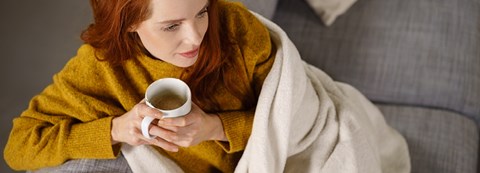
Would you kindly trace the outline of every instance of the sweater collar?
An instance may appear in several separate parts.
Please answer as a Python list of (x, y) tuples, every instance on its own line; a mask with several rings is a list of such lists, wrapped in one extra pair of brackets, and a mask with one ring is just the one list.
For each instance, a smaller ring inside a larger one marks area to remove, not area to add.
[(182, 73), (185, 69), (186, 68), (179, 67), (172, 64), (159, 59), (148, 56), (144, 54), (143, 54), (138, 57), (139, 62), (144, 66), (148, 73), (150, 73), (151, 77), (155, 80), (159, 79), (160, 78), (168, 77), (179, 78)]

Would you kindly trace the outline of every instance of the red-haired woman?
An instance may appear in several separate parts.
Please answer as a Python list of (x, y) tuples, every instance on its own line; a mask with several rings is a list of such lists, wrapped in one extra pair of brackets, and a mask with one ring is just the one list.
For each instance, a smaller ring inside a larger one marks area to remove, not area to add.
[[(251, 132), (255, 107), (262, 84), (274, 61), (274, 47), (271, 42), (267, 28), (242, 6), (238, 4), (219, 0), (91, 0), (95, 21), (81, 35), (86, 44), (79, 49), (77, 55), (68, 62), (64, 69), (54, 76), (54, 82), (40, 94), (32, 99), (28, 109), (13, 121), (13, 127), (4, 153), (6, 162), (15, 170), (34, 170), (47, 167), (60, 166), (52, 169), (62, 169), (66, 161), (78, 159), (86, 159), (98, 165), (92, 169), (110, 169), (118, 171), (121, 166), (125, 167), (119, 148), (123, 142), (134, 146), (146, 144), (154, 146), (158, 152), (174, 161), (186, 172), (232, 172), (241, 156)], [(142, 100), (147, 86), (154, 81), (166, 77), (181, 78), (191, 87), (193, 103), (192, 110), (187, 116), (159, 120), (150, 130), (151, 134), (158, 137), (150, 140), (141, 135), (140, 125), (144, 116), (163, 117), (160, 111), (148, 107)], [(106, 165), (98, 166), (101, 162)], [(87, 169), (87, 165), (80, 169)]]

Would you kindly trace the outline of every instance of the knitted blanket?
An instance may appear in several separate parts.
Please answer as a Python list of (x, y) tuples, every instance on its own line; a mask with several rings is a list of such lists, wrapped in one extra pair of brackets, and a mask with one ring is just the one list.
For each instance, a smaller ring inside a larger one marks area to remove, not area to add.
[[(256, 109), (252, 132), (245, 150), (234, 172), (326, 172), (347, 173), (366, 172), (370, 173), (385, 172), (410, 172), (410, 162), (407, 145), (403, 137), (393, 129), (387, 125), (381, 113), (373, 104), (354, 88), (346, 84), (334, 81), (326, 74), (317, 68), (302, 61), (296, 48), (281, 28), (261, 16), (255, 14), (269, 29), (277, 50), (275, 62), (263, 85)], [(161, 155), (149, 145), (133, 147), (124, 143), (122, 151), (133, 172), (183, 172), (173, 161)]]

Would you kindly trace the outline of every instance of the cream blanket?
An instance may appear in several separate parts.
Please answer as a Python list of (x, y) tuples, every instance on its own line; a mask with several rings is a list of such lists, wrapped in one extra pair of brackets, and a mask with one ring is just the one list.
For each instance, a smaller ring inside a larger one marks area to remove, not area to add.
[[(330, 77), (316, 67), (309, 65), (302, 61), (296, 48), (279, 26), (258, 15), (254, 14), (269, 28), (272, 39), (278, 48), (274, 65), (264, 83), (257, 106), (251, 135), (243, 155), (236, 168), (236, 172), (255, 172), (270, 173), (285, 172), (368, 173), (384, 172), (389, 173), (405, 173), (410, 172), (410, 162), (407, 145), (403, 137), (393, 129), (387, 125), (380, 111), (358, 91), (349, 85), (333, 81)], [(173, 161), (161, 155), (151, 147), (146, 145), (134, 147), (124, 144), (121, 149), (133, 172), (183, 172)]]

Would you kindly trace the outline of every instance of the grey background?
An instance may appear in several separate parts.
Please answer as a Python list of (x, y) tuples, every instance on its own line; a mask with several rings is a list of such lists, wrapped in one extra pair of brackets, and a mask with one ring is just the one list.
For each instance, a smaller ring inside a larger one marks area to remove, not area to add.
[(3, 151), (12, 126), (12, 121), (14, 117), (19, 116), (22, 111), (27, 108), (29, 100), (35, 95), (42, 91), (46, 86), (52, 82), (52, 76), (61, 69), (68, 60), (76, 54), (76, 51), (82, 42), (79, 36), (82, 30), (84, 30), (91, 21), (91, 11), (87, 0), (68, 1), (62, 0), (0, 0), (0, 7), (0, 104), (0, 147), (2, 150), (2, 158), (0, 164), (0, 172), (5, 173), (15, 172), (7, 166), (3, 157)]

